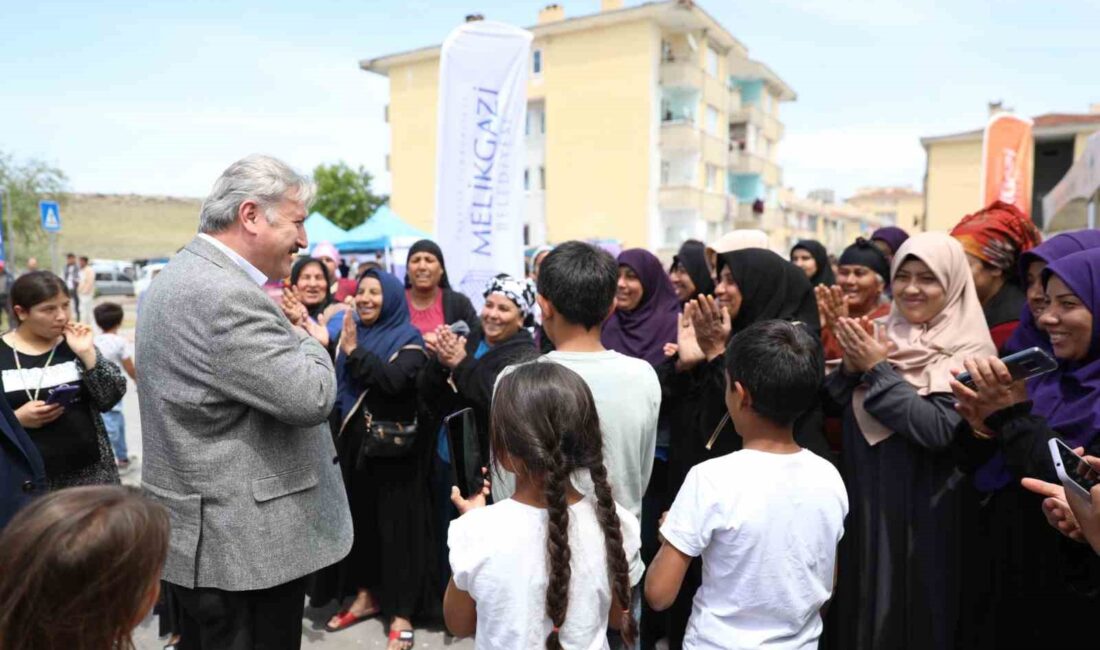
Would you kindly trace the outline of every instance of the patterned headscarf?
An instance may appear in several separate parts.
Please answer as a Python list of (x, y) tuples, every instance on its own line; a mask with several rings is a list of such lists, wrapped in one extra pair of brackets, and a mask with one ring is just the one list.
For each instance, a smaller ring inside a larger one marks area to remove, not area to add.
[(1041, 242), (1041, 235), (1033, 223), (1015, 205), (996, 201), (984, 209), (963, 218), (950, 234), (962, 244), (965, 252), (992, 266), (1004, 270), (1016, 268), (1020, 254), (1033, 248)]
[(489, 281), (482, 296), (487, 298), (490, 294), (499, 293), (513, 301), (517, 306), (522, 314), (526, 316), (532, 312), (535, 302), (535, 285), (529, 278), (517, 279), (502, 273)]

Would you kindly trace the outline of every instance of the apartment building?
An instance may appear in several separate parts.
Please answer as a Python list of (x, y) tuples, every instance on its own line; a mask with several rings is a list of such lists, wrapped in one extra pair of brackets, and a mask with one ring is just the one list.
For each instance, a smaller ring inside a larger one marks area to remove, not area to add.
[(857, 189), (855, 193), (844, 202), (862, 212), (874, 215), (884, 226), (891, 225), (900, 227), (911, 233), (923, 231), (924, 196), (910, 187), (895, 186), (893, 187), (866, 187)]
[(783, 188), (778, 193), (778, 204), (776, 210), (768, 213), (764, 221), (765, 230), (769, 233), (769, 244), (772, 249), (785, 255), (800, 240), (811, 239), (820, 241), (830, 253), (838, 255), (859, 236), (868, 237), (875, 229), (894, 223), (883, 216), (848, 203), (836, 203), (821, 199), (828, 195), (819, 190), (805, 197), (798, 196), (789, 188)]
[[(961, 133), (921, 138), (921, 143), (926, 151), (925, 199), (924, 224), (926, 230), (946, 230), (954, 226), (962, 217), (983, 207), (981, 183), (983, 128)], [(1100, 104), (1093, 104), (1089, 113), (1052, 113), (1033, 117), (1034, 155), (1032, 159), (1032, 218), (1038, 224), (1042, 223), (1042, 198), (1061, 180), (1072, 165), (1085, 152), (1087, 138), (1100, 129)], [(999, 105), (990, 105), (991, 113), (1000, 109)]]
[[(599, 13), (569, 17), (563, 5), (549, 5), (539, 13), (531, 55), (528, 90), (525, 234), (528, 245), (576, 239), (606, 239), (659, 250), (675, 249), (686, 237), (709, 238), (736, 227), (762, 228), (769, 212), (776, 209), (783, 174), (776, 158), (784, 127), (779, 119), (779, 104), (796, 99), (794, 91), (764, 64), (750, 58), (747, 47), (691, 0), (669, 0), (624, 7), (621, 0), (601, 0)], [(361, 61), (361, 69), (389, 77), (391, 208), (414, 226), (431, 231), (434, 225), (435, 151), (440, 45)]]

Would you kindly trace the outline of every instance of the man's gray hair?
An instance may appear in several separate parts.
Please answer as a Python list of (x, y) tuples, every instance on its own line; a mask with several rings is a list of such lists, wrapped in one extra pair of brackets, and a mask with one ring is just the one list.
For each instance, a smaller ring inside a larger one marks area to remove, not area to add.
[(199, 232), (210, 234), (225, 231), (236, 221), (241, 204), (249, 200), (255, 201), (262, 209), (270, 222), (272, 218), (268, 210), (286, 198), (288, 192), (296, 190), (295, 199), (305, 204), (307, 210), (314, 197), (315, 189), (313, 181), (308, 177), (300, 175), (285, 163), (271, 156), (252, 154), (234, 163), (221, 174), (201, 207)]

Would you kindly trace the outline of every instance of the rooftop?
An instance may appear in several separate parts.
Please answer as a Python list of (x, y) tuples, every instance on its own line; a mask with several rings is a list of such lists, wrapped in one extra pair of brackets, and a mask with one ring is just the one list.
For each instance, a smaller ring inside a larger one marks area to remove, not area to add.
[[(596, 13), (572, 17), (544, 20), (527, 28), (536, 38), (545, 37), (644, 19), (654, 20), (664, 27), (675, 30), (706, 30), (708, 40), (726, 51), (746, 52), (747, 48), (693, 0), (658, 0), (622, 8), (605, 9)], [(393, 66), (439, 58), (442, 45), (436, 45), (360, 60), (359, 65), (363, 70), (386, 76)], [(789, 101), (796, 99), (795, 93), (782, 79), (763, 63), (738, 56), (734, 58), (734, 76), (757, 78), (762, 79), (775, 90), (782, 100)], [(555, 7), (555, 13), (560, 12), (560, 7)]]
[[(1049, 113), (1033, 117), (1033, 133), (1036, 138), (1047, 138), (1065, 135), (1071, 135), (1082, 132), (1088, 133), (1100, 129), (1100, 111), (1082, 114), (1060, 113)], [(943, 142), (980, 140), (985, 129), (979, 129), (957, 133), (938, 136), (932, 136), (921, 138), (921, 144), (927, 148), (931, 143)]]

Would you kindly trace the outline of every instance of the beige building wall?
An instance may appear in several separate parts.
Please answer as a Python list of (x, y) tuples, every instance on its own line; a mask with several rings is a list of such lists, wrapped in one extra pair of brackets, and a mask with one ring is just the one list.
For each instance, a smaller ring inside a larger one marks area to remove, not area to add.
[(387, 110), (391, 136), (389, 167), (391, 174), (391, 209), (412, 225), (429, 233), (434, 231), (435, 192), (427, 188), (435, 188), (439, 58), (394, 67), (389, 73), (390, 103)]
[(925, 230), (930, 231), (949, 230), (964, 216), (981, 208), (981, 170), (982, 142), (979, 138), (974, 140), (932, 143), (928, 147), (928, 157), (925, 193), (926, 205)]
[(640, 21), (548, 39), (543, 48), (543, 87), (533, 87), (528, 100), (546, 97), (547, 124), (546, 145), (546, 207), (548, 240), (557, 242), (597, 235), (619, 238), (626, 247), (647, 245), (652, 180), (657, 112), (656, 73), (660, 43), (659, 33), (652, 22)]

